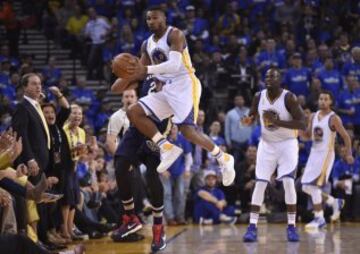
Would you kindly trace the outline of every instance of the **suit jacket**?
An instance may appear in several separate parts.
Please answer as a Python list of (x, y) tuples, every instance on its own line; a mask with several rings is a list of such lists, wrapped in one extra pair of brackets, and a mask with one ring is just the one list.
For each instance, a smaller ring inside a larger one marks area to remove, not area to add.
[[(12, 119), (12, 125), (14, 130), (22, 137), (23, 149), (21, 154), (16, 161), (16, 164), (25, 163), (34, 158), (38, 164), (40, 168), (40, 173), (46, 171), (49, 163), (49, 150), (47, 146), (47, 135), (40, 116), (32, 104), (25, 99), (20, 103), (18, 104)], [(36, 183), (36, 179), (31, 179), (34, 180)]]

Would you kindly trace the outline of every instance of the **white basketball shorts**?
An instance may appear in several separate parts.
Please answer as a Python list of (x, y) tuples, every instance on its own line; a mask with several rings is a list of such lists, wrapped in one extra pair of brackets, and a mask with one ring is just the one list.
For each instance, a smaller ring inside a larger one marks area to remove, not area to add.
[(335, 154), (334, 149), (332, 149), (321, 151), (313, 150), (312, 148), (301, 179), (301, 184), (307, 184), (316, 185), (320, 187), (324, 186), (328, 181), (334, 162), (335, 158)]
[(270, 181), (270, 180), (276, 169), (277, 169), (277, 179), (280, 180), (285, 177), (295, 177), (298, 161), (298, 156), (299, 148), (297, 139), (288, 139), (283, 141), (277, 142), (268, 142), (261, 139), (258, 146), (255, 175), (257, 180), (264, 181)]
[(161, 121), (172, 116), (173, 116), (173, 123), (178, 124), (190, 124), (195, 125), (198, 113), (201, 93), (201, 84), (195, 75), (183, 75), (167, 81), (163, 87), (162, 90), (156, 93), (152, 93), (140, 99), (139, 101), (147, 116), (151, 115)]

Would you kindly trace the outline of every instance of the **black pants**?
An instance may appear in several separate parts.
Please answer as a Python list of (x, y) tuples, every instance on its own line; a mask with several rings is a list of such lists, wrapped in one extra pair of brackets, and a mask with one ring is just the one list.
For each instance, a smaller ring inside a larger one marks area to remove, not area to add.
[(51, 253), (37, 245), (31, 240), (25, 236), (21, 235), (0, 235), (0, 253), (13, 254), (49, 254)]
[[(129, 171), (132, 164), (129, 160), (122, 156), (115, 156), (115, 170), (117, 183), (119, 190), (119, 195), (121, 200), (129, 200), (134, 196), (137, 200), (136, 196), (142, 196), (141, 192), (145, 191), (145, 187), (143, 184), (141, 176), (139, 175), (139, 171)], [(160, 162), (159, 158), (155, 156), (148, 156), (143, 159), (143, 162), (147, 168), (146, 174), (146, 178), (147, 188), (148, 189), (151, 202), (154, 207), (159, 207), (163, 206), (163, 202), (164, 196), (163, 191), (163, 187), (156, 169)], [(135, 202), (135, 208), (138, 202)]]
[(0, 187), (4, 189), (13, 195), (18, 195), (24, 198), (26, 197), (26, 188), (23, 186), (13, 181), (12, 179), (8, 178), (5, 177), (0, 180)]
[(93, 74), (94, 68), (96, 71), (96, 77), (97, 79), (101, 79), (102, 77), (102, 66), (103, 68), (102, 56), (103, 44), (92, 44), (88, 55), (87, 67), (88, 71), (87, 76), (88, 79), (92, 79), (94, 78)]

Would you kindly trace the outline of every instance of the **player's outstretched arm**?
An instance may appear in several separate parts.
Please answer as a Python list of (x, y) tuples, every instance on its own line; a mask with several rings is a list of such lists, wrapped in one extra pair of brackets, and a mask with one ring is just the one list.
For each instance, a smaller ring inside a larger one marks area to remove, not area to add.
[(241, 119), (241, 123), (246, 126), (250, 126), (251, 125), (256, 121), (258, 114), (258, 106), (260, 99), (260, 92), (257, 92), (254, 97), (252, 101), (252, 103), (248, 116), (246, 116)]
[(331, 125), (335, 130), (338, 134), (339, 133), (343, 140), (345, 144), (346, 150), (346, 159), (347, 163), (352, 164), (354, 161), (354, 159), (352, 155), (352, 144), (351, 139), (348, 133), (344, 127), (341, 118), (337, 115), (335, 115), (331, 117)]
[(271, 117), (268, 120), (277, 126), (285, 128), (292, 129), (304, 130), (306, 129), (305, 116), (303, 111), (295, 95), (289, 92), (286, 96), (285, 100), (285, 104), (293, 119), (290, 121), (284, 121), (277, 118), (273, 115), (268, 113), (267, 117)]

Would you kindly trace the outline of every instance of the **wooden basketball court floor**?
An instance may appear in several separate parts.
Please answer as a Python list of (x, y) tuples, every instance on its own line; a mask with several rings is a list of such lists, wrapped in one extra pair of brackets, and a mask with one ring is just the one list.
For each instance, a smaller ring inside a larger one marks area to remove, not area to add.
[[(360, 223), (341, 223), (343, 224), (328, 225), (326, 230), (309, 232), (304, 232), (304, 225), (298, 225), (301, 241), (298, 243), (289, 243), (286, 239), (285, 229), (286, 225), (282, 224), (260, 224), (258, 234), (258, 243), (242, 243), (242, 237), (246, 229), (246, 225), (235, 225), (231, 226), (227, 225), (205, 226), (193, 225), (177, 227), (167, 227), (166, 231), (167, 233), (168, 245), (166, 249), (157, 253), (176, 254), (240, 254), (244, 253), (255, 254), (259, 253), (270, 254), (296, 254), (300, 253), (325, 254), (360, 254)], [(91, 240), (84, 243), (86, 247), (86, 254), (147, 254), (151, 253), (150, 249), (151, 235), (151, 226), (145, 226), (141, 233), (145, 236), (144, 240), (133, 243), (114, 243), (110, 238), (106, 238), (98, 240)]]

